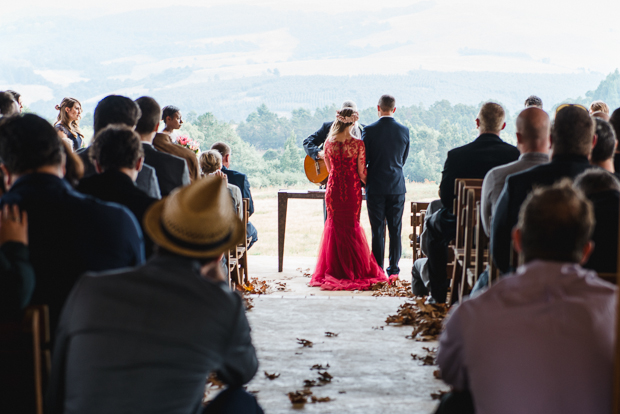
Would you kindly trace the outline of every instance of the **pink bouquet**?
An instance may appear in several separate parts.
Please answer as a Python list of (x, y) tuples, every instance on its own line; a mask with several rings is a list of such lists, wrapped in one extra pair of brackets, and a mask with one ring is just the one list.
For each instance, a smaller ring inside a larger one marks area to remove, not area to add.
[(189, 138), (187, 135), (182, 135), (177, 138), (176, 143), (176, 144), (188, 149), (192, 151), (197, 154), (200, 152), (200, 148), (198, 142)]

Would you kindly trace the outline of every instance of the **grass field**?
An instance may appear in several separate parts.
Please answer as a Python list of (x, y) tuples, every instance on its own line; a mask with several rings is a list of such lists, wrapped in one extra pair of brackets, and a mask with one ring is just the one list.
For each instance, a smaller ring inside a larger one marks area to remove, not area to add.
[[(288, 201), (288, 208), (285, 247), (285, 256), (316, 256), (323, 228), (323, 213), (321, 200), (302, 200), (296, 199)], [(255, 211), (250, 220), (258, 229), (259, 241), (250, 249), (250, 254), (256, 255), (277, 256), (278, 241), (277, 236), (277, 196), (278, 188), (252, 189)], [(438, 184), (431, 182), (429, 183), (407, 183), (407, 192), (403, 220), (402, 241), (404, 258), (412, 258), (412, 253), (408, 237), (411, 232), (410, 221), (410, 201), (430, 201), (438, 198)], [(370, 226), (365, 202), (362, 203), (361, 224), (365, 230), (369, 245), (371, 238)], [(297, 189), (317, 189), (311, 184), (304, 186), (293, 187)]]

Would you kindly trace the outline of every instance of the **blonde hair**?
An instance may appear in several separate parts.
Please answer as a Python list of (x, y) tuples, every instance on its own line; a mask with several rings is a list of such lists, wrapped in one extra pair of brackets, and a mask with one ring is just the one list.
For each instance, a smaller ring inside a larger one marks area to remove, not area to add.
[(222, 156), (219, 151), (215, 150), (209, 150), (201, 153), (199, 160), (202, 175), (207, 175), (216, 171), (222, 168)]
[(505, 112), (502, 106), (496, 103), (492, 102), (488, 102), (483, 104), (480, 110), (478, 115), (478, 119), (480, 123), (480, 128), (479, 126), (481, 132), (496, 132), (501, 130), (504, 123), (505, 117)]
[(589, 108), (589, 111), (591, 114), (597, 112), (602, 112), (609, 115), (610, 111), (609, 106), (604, 102), (600, 100), (599, 100), (592, 102)]
[(346, 123), (341, 121), (340, 119), (345, 118), (349, 118), (353, 117), (353, 119), (359, 118), (358, 112), (352, 108), (341, 108), (338, 112), (336, 119), (333, 123), (328, 134), (328, 139), (340, 133), (354, 125), (355, 121)]
[(60, 105), (56, 105), (55, 109), (59, 111), (55, 125), (61, 124), (62, 125), (75, 135), (84, 136), (79, 127), (79, 120), (71, 121), (67, 113), (66, 108), (73, 108), (77, 103), (81, 108), (81, 104), (76, 98), (64, 97)]

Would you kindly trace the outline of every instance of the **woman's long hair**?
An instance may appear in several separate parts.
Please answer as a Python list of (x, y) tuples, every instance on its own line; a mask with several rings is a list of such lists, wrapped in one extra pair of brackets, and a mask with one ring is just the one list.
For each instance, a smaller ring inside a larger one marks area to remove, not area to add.
[(332, 125), (328, 135), (328, 139), (344, 131), (348, 128), (351, 128), (359, 118), (359, 114), (355, 109), (351, 108), (341, 108), (337, 113), (336, 119)]
[(55, 125), (61, 124), (77, 137), (78, 133), (80, 136), (84, 136), (79, 127), (79, 120), (71, 121), (67, 113), (66, 108), (73, 108), (76, 103), (81, 107), (81, 103), (75, 98), (66, 97), (62, 100), (61, 104), (56, 106), (55, 109), (59, 111)]

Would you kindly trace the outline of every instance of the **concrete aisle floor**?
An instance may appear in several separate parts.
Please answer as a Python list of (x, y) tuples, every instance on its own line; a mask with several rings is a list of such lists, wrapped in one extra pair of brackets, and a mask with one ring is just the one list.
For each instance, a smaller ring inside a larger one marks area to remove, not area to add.
[[(417, 342), (406, 338), (412, 327), (384, 326), (387, 315), (394, 314), (404, 299), (387, 297), (351, 296), (331, 296), (327, 295), (309, 296), (308, 291), (297, 292), (291, 291), (284, 295), (279, 293), (254, 297), (254, 308), (248, 312), (254, 343), (257, 349), (260, 365), (258, 373), (248, 386), (249, 391), (258, 391), (257, 398), (267, 414), (304, 412), (313, 413), (432, 413), (438, 403), (432, 400), (430, 394), (441, 389), (446, 390), (446, 385), (433, 377), (434, 366), (422, 366), (411, 358), (411, 353), (426, 354), (421, 347), (437, 347), (437, 342)], [(311, 389), (317, 397), (329, 397), (334, 401), (322, 403), (309, 403), (302, 407), (293, 407), (286, 393), (303, 389), (304, 381), (318, 378), (318, 371), (309, 369), (315, 364), (331, 365), (327, 370), (333, 377), (331, 383)], [(305, 348), (297, 343), (297, 338), (314, 342), (313, 348)], [(279, 378), (270, 381), (263, 372), (280, 374)], [(337, 333), (337, 337), (325, 337), (327, 331)]]

